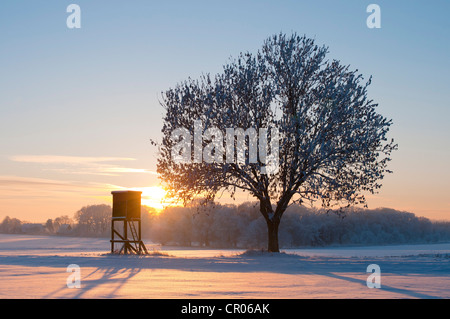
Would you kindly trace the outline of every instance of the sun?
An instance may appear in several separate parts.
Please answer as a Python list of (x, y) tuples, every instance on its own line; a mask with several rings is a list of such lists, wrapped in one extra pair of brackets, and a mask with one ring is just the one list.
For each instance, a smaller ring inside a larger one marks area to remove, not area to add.
[(159, 211), (160, 211), (164, 208), (163, 203), (164, 205), (164, 200), (167, 193), (162, 187), (158, 186), (150, 186), (152, 187), (147, 187), (133, 188), (133, 190), (140, 191), (142, 192), (141, 199), (141, 204), (145, 206), (148, 206), (154, 208)]

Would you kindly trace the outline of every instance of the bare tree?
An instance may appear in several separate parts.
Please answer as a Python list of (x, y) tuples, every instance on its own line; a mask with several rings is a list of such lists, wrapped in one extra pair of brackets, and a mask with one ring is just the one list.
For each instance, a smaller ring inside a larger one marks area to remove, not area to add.
[[(162, 180), (166, 183), (170, 196), (185, 203), (199, 197), (209, 201), (214, 199), (217, 193), (227, 189), (233, 197), (237, 189), (249, 192), (259, 201), (261, 213), (264, 217), (268, 227), (268, 251), (279, 252), (278, 230), (281, 219), (289, 204), (319, 201), (325, 207), (359, 204), (365, 204), (364, 192), (375, 193), (381, 186), (380, 182), (386, 172), (391, 153), (397, 146), (386, 137), (392, 122), (376, 112), (377, 104), (367, 98), (367, 89), (372, 80), (363, 83), (363, 77), (338, 61), (325, 59), (329, 48), (316, 45), (314, 40), (304, 36), (279, 34), (268, 38), (256, 54), (244, 53), (224, 66), (223, 72), (214, 76), (205, 73), (199, 80), (188, 79), (163, 93), (162, 104), (166, 111), (162, 130), (163, 138), (159, 150), (157, 169)], [(236, 131), (250, 129), (266, 133), (269, 140), (279, 147), (268, 150), (259, 138), (259, 148), (256, 161), (253, 146), (255, 139), (247, 132), (244, 162), (241, 154), (233, 151), (242, 141)], [(267, 170), (268, 159), (271, 155), (277, 169)], [(183, 134), (173, 135), (178, 128), (183, 128)], [(226, 146), (221, 138), (225, 135)], [(188, 145), (193, 140), (194, 148)], [(185, 161), (179, 161), (180, 155)]]

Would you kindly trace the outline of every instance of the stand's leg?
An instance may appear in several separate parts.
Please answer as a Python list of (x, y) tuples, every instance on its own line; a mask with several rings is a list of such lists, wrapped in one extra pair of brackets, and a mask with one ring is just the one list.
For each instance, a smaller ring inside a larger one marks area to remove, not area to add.
[(111, 254), (115, 253), (114, 252), (114, 220), (112, 220), (111, 223)]
[(138, 225), (138, 237), (139, 239), (137, 240), (141, 241), (139, 243), (139, 254), (142, 254), (142, 246), (141, 242), (142, 244), (141, 237), (141, 221), (139, 218)]
[[(126, 218), (124, 221), (124, 236), (125, 240), (128, 240), (127, 231), (128, 226), (127, 223)], [(126, 241), (124, 244), (124, 254), (128, 254), (128, 246)]]

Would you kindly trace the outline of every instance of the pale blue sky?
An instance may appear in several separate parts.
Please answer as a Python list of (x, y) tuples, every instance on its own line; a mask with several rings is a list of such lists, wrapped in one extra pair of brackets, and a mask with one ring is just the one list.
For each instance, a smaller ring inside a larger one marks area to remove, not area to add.
[[(329, 46), (329, 58), (338, 59), (374, 79), (368, 94), (380, 104), (379, 112), (395, 121), (390, 134), (399, 142), (399, 150), (393, 157), (392, 167), (395, 173), (385, 179), (384, 187), (379, 195), (369, 199), (369, 206), (384, 206), (411, 211), (421, 216), (450, 219), (450, 168), (450, 129), (447, 123), (450, 113), (450, 64), (449, 60), (450, 42), (450, 1), (360, 1), (356, 0), (278, 1), (17, 1), (0, 2), (0, 219), (8, 215), (30, 220), (43, 220), (64, 214), (71, 215), (83, 205), (106, 201), (109, 195), (108, 184), (123, 187), (143, 187), (157, 185), (155, 151), (147, 141), (159, 138), (163, 111), (158, 102), (160, 92), (191, 76), (196, 79), (202, 72), (217, 73), (230, 56), (235, 56), (241, 51), (255, 52), (266, 38), (275, 33), (293, 31), (315, 38), (317, 43)], [(81, 29), (68, 29), (66, 25), (66, 8), (71, 2), (81, 6)], [(366, 25), (366, 8), (372, 2), (381, 7), (381, 29), (369, 29)]]

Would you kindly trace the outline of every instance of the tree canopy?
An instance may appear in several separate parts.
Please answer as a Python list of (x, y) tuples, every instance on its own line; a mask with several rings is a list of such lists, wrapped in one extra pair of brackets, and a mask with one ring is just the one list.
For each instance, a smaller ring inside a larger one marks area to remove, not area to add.
[[(215, 75), (205, 74), (196, 80), (189, 78), (163, 93), (162, 104), (166, 111), (162, 130), (163, 136), (158, 159), (157, 170), (169, 191), (169, 195), (186, 203), (198, 197), (213, 200), (218, 192), (226, 190), (233, 196), (238, 189), (250, 192), (260, 202), (260, 211), (267, 223), (269, 239), (268, 250), (278, 251), (278, 226), (282, 216), (289, 204), (320, 201), (323, 207), (365, 204), (364, 192), (375, 193), (381, 186), (381, 181), (386, 173), (390, 172), (387, 168), (391, 153), (397, 146), (393, 140), (388, 141), (387, 134), (392, 121), (375, 112), (378, 104), (368, 98), (367, 90), (371, 82), (371, 77), (365, 82), (361, 74), (336, 60), (327, 59), (328, 47), (316, 45), (314, 40), (297, 34), (287, 35), (281, 33), (268, 38), (257, 53), (242, 53), (223, 67), (223, 71)], [(255, 161), (252, 147), (255, 140), (247, 131), (254, 127), (256, 132), (267, 134), (266, 140), (277, 147), (269, 149), (258, 140), (258, 155)], [(244, 161), (238, 152), (230, 153), (240, 144), (240, 136), (234, 133), (237, 129), (246, 130), (246, 147)], [(191, 160), (183, 162), (177, 161), (179, 154)], [(178, 128), (183, 128), (185, 134), (173, 135)], [(187, 147), (187, 140), (194, 142), (194, 147)], [(266, 170), (269, 165), (276, 165), (275, 169)], [(205, 161), (209, 154), (213, 160)], [(182, 143), (176, 152), (172, 151)]]

